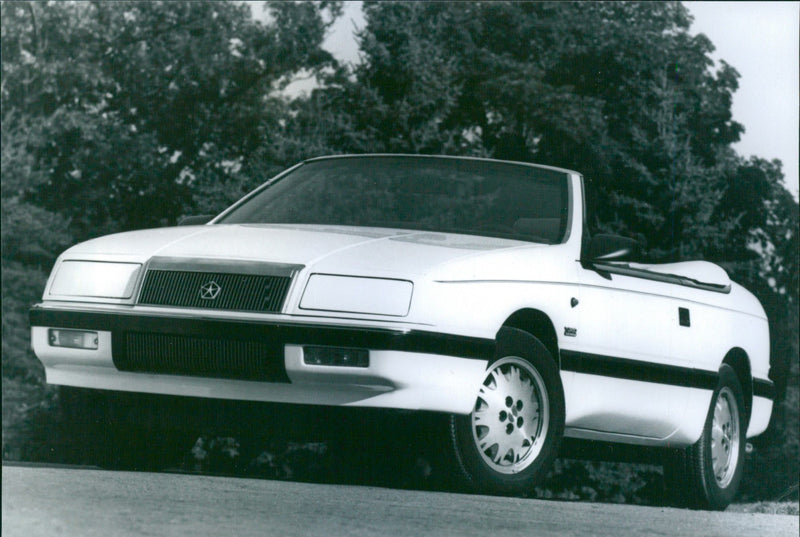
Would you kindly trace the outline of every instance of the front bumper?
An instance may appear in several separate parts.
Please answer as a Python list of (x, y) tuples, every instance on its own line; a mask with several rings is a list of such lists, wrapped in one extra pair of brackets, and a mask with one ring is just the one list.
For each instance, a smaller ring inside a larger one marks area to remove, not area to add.
[[(494, 353), (494, 341), (420, 330), (265, 319), (194, 318), (133, 311), (85, 311), (40, 305), (30, 310), (33, 350), (44, 366), (48, 383), (99, 389), (225, 399), (323, 405), (343, 405), (437, 411), (466, 414), (471, 411), (488, 361)], [(369, 367), (348, 367), (305, 364), (302, 349), (307, 345), (350, 347), (370, 350)], [(55, 347), (50, 344), (47, 331), (51, 328), (89, 330), (98, 332), (97, 350)]]

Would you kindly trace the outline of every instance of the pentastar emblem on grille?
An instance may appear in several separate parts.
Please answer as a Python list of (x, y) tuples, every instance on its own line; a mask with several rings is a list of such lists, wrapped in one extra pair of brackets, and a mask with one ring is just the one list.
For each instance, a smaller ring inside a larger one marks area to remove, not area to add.
[(200, 291), (200, 295), (201, 299), (206, 300), (213, 300), (217, 298), (221, 291), (221, 287), (214, 281), (210, 281), (201, 286)]

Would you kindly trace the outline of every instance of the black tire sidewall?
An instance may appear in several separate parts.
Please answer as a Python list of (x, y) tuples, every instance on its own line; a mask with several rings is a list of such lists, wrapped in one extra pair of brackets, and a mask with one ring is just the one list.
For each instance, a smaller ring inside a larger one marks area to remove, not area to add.
[[(699, 487), (700, 499), (700, 507), (715, 510), (724, 510), (735, 498), (743, 473), (746, 433), (748, 421), (746, 416), (743, 392), (739, 381), (733, 369), (727, 365), (723, 365), (719, 373), (719, 381), (712, 397), (701, 440), (694, 446), (692, 455), (695, 459), (697, 466), (699, 482), (695, 484)], [(739, 444), (735, 471), (730, 483), (724, 488), (719, 486), (714, 474), (711, 456), (711, 433), (713, 422), (715, 405), (721, 392), (725, 387), (729, 388), (734, 397), (739, 419)]]
[(521, 330), (510, 328), (502, 328), (498, 334), (495, 355), (489, 366), (503, 358), (513, 356), (525, 359), (541, 376), (547, 391), (549, 407), (549, 417), (548, 430), (541, 449), (535, 460), (528, 467), (516, 474), (502, 474), (489, 467), (483, 459), (473, 439), (471, 427), (471, 415), (453, 415), (451, 421), (451, 432), (458, 462), (471, 488), (476, 491), (506, 494), (514, 494), (530, 490), (543, 476), (548, 470), (558, 451), (563, 434), (565, 411), (564, 394), (558, 367), (548, 350), (537, 338)]

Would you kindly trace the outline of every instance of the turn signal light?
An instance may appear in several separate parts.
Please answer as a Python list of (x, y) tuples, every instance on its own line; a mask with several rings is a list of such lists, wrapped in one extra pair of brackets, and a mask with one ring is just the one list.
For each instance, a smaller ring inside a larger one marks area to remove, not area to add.
[(60, 347), (95, 350), (99, 348), (98, 332), (73, 330), (49, 329), (49, 342), (52, 347)]
[(361, 367), (365, 368), (369, 366), (369, 351), (364, 349), (331, 347), (303, 346), (303, 355), (304, 363), (310, 365), (357, 367)]

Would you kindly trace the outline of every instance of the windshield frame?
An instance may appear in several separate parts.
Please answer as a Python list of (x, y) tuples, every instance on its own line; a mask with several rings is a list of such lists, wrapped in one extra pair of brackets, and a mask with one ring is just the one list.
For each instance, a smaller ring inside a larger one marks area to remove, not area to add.
[[(486, 158), (436, 155), (402, 154), (381, 154), (330, 155), (307, 159), (288, 168), (244, 196), (210, 221), (207, 225), (250, 225), (279, 226), (283, 225), (302, 226), (335, 226), (359, 228), (394, 229), (420, 232), (458, 234), (468, 236), (487, 237), (539, 244), (566, 244), (572, 233), (574, 205), (573, 177), (581, 175), (572, 170), (558, 167), (522, 162)], [(552, 241), (521, 237), (511, 237), (506, 234), (488, 232), (483, 230), (471, 232), (466, 230), (462, 231), (423, 229), (412, 227), (394, 226), (342, 224), (329, 224), (289, 222), (281, 223), (229, 223), (225, 221), (232, 213), (297, 170), (310, 164), (328, 160), (355, 160), (367, 158), (384, 158), (428, 159), (481, 162), (532, 168), (564, 174), (562, 202), (566, 209), (559, 240)]]

